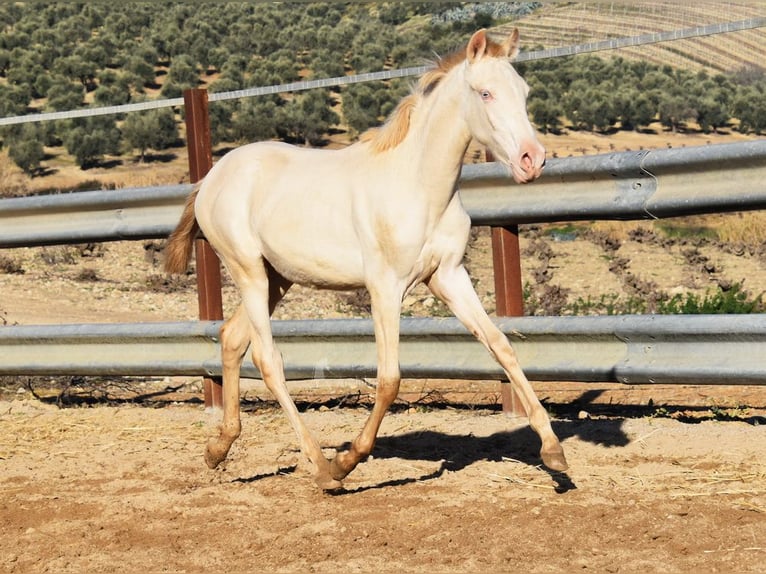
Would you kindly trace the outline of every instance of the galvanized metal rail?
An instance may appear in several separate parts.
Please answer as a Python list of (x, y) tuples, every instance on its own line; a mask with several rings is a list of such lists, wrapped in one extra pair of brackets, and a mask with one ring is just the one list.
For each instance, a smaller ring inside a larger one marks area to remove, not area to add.
[[(533, 380), (608, 381), (625, 383), (766, 384), (766, 315), (694, 315), (688, 316), (630, 315), (589, 317), (530, 317), (494, 319), (513, 344), (525, 372)], [(218, 336), (219, 322), (190, 322), (186, 323), (105, 324), (41, 326), (7, 326), (0, 329), (0, 375), (192, 375), (215, 376), (222, 374)], [(274, 334), (283, 355), (287, 379), (324, 379), (375, 376), (376, 360), (372, 322), (363, 318), (314, 321), (274, 321)], [(400, 351), (402, 375), (406, 377), (502, 380), (503, 372), (483, 347), (455, 318), (402, 318)], [(257, 370), (248, 359), (242, 369), (243, 376), (260, 377)]]
[(193, 187), (189, 184), (172, 186), (90, 191), (63, 194), (4, 199), (0, 201), (0, 248), (21, 247), (137, 239), (166, 238), (176, 225), (181, 214), (184, 200)]
[[(530, 186), (515, 185), (499, 163), (466, 165), (460, 181), (461, 198), (475, 225), (506, 225), (522, 223), (571, 220), (660, 218), (702, 213), (766, 209), (766, 139), (752, 141), (674, 149), (615, 153), (575, 158), (551, 159), (542, 177)], [(191, 189), (190, 185), (85, 192), (0, 200), (0, 248), (165, 237), (173, 230), (179, 218), (184, 199)]]
[(611, 219), (627, 220), (663, 218), (696, 214), (766, 209), (766, 138), (754, 141), (660, 150), (646, 150), (549, 160), (541, 178), (530, 186), (509, 185), (508, 173), (497, 163), (465, 165), (460, 185), (461, 198), (475, 225), (500, 225), (572, 220)]

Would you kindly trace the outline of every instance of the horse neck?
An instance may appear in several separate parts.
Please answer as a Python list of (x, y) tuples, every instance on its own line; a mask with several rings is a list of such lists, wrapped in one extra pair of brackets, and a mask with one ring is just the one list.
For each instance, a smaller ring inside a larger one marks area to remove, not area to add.
[(404, 142), (398, 148), (404, 162), (408, 162), (417, 175), (420, 182), (437, 199), (449, 200), (454, 192), (466, 151), (472, 137), (462, 109), (461, 99), (463, 81), (462, 69), (454, 69), (446, 76), (432, 94), (426, 97), (420, 108), (414, 113), (410, 132)]

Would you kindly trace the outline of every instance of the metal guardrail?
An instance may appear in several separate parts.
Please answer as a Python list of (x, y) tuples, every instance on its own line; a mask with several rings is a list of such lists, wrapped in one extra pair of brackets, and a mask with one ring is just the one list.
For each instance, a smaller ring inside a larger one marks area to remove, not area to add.
[[(460, 182), (461, 198), (475, 225), (493, 225), (568, 220), (657, 218), (715, 212), (766, 209), (766, 139), (752, 141), (675, 149), (615, 153), (575, 158), (550, 159), (542, 177), (529, 187), (513, 184), (502, 165), (496, 163), (465, 165)], [(174, 228), (180, 216), (184, 199), (191, 189), (190, 185), (85, 192), (0, 200), (0, 248), (84, 242), (166, 237)]]
[(766, 203), (766, 138), (753, 141), (661, 150), (645, 150), (550, 160), (539, 180), (528, 186), (510, 185), (505, 169), (499, 164), (473, 164), (464, 167), (460, 184), (462, 201), (476, 225), (505, 225), (509, 223), (537, 223), (553, 221), (601, 219), (651, 219), (706, 213), (765, 209)]
[[(495, 322), (511, 340), (527, 375), (534, 380), (609, 381), (625, 383), (766, 384), (766, 315), (695, 315), (689, 316), (629, 315), (624, 316), (495, 318)], [(186, 323), (105, 324), (38, 326), (8, 326), (0, 329), (0, 375), (194, 375), (217, 376), (222, 373), (218, 337), (219, 322), (190, 322)], [(366, 318), (316, 321), (274, 321), (274, 335), (282, 353), (287, 379), (375, 377), (376, 357), (372, 322)], [(455, 318), (402, 318), (400, 360), (403, 377), (503, 380), (503, 372), (484, 348)], [(242, 375), (258, 378), (260, 374), (248, 359), (243, 366)]]
[(163, 238), (168, 236), (179, 220), (185, 199), (192, 189), (192, 184), (183, 185), (80, 192), (75, 193), (14, 198), (0, 200), (0, 248), (19, 247), (135, 239)]

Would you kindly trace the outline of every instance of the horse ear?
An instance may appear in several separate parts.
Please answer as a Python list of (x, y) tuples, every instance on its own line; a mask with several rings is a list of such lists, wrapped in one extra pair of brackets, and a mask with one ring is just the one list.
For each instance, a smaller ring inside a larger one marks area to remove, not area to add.
[(472, 63), (482, 57), (486, 50), (487, 46), (486, 29), (481, 29), (474, 33), (469, 42), (466, 49), (466, 53), (468, 62)]
[(503, 41), (502, 48), (504, 53), (506, 57), (510, 59), (514, 59), (518, 55), (519, 51), (519, 32), (518, 28), (514, 28), (510, 35)]

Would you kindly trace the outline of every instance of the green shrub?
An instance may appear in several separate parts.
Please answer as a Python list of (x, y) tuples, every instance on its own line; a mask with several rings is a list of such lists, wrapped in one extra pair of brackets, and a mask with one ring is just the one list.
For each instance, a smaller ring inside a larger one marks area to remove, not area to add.
[(693, 293), (675, 295), (666, 301), (658, 303), (658, 313), (665, 314), (747, 314), (764, 312), (766, 308), (763, 299), (763, 292), (752, 299), (750, 295), (739, 283), (735, 283), (725, 290), (719, 286), (715, 291), (706, 293), (700, 296)]
[[(742, 287), (741, 283), (735, 283), (730, 286), (718, 287), (714, 290), (700, 295), (693, 293), (676, 294), (670, 297), (664, 294), (656, 299), (656, 314), (746, 314), (766, 312), (766, 303), (763, 299), (763, 292), (754, 297)], [(634, 296), (626, 297), (611, 293), (601, 295), (596, 298), (588, 296), (587, 298), (579, 297), (574, 301), (565, 303), (561, 311), (561, 315), (607, 315), (644, 314), (648, 312), (649, 305), (647, 300)], [(540, 302), (535, 299), (535, 293), (527, 283), (524, 287), (524, 306), (529, 315), (540, 308)]]

